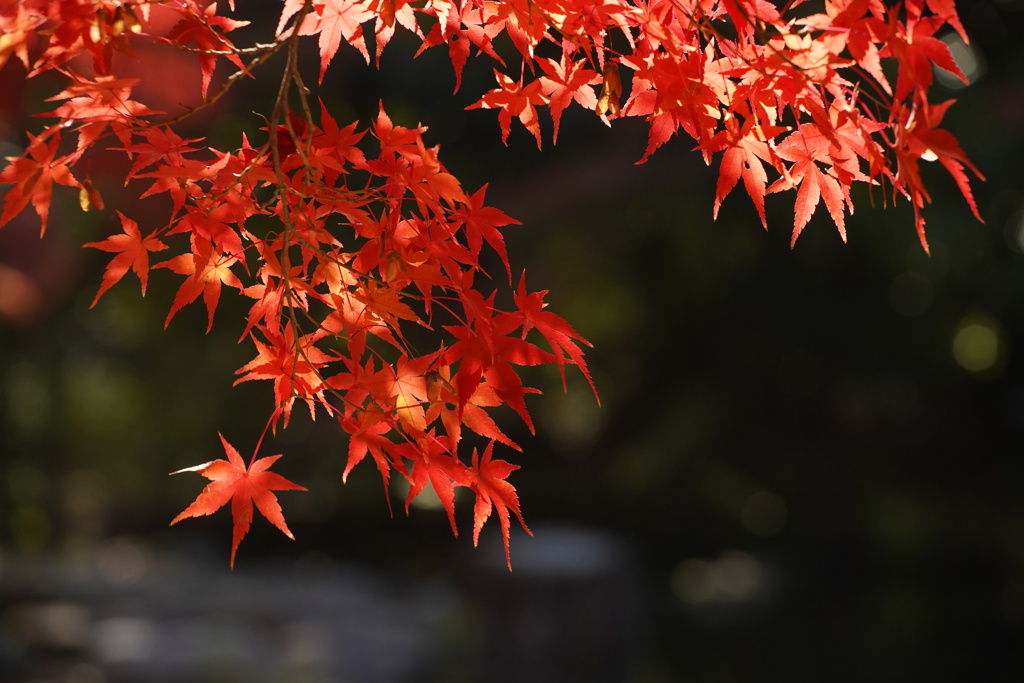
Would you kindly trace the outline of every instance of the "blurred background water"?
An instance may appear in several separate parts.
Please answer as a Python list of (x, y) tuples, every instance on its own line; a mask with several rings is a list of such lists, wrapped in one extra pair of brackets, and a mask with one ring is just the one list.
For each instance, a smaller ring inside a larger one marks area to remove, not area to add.
[[(145, 300), (130, 283), (113, 289), (90, 311), (105, 256), (77, 246), (112, 228), (112, 213), (82, 215), (67, 195), (42, 242), (28, 219), (0, 232), (0, 681), (90, 683), (146, 681), (844, 681), (1024, 679), (1024, 200), (1024, 61), (1021, 0), (958, 2), (973, 43), (953, 48), (973, 83), (962, 88), (942, 79), (933, 100), (959, 99), (944, 121), (988, 180), (974, 185), (985, 224), (976, 223), (943, 168), (925, 169), (934, 202), (927, 210), (930, 257), (920, 249), (910, 208), (859, 192), (846, 246), (821, 210), (791, 251), (792, 196), (769, 196), (769, 233), (740, 192), (727, 199), (716, 224), (710, 219), (716, 174), (679, 138), (637, 167), (647, 139), (643, 121), (620, 121), (609, 131), (587, 112), (565, 112), (558, 146), (537, 151), (528, 132), (515, 128), (505, 149), (494, 112), (463, 109), (490, 86), (490, 65), (470, 60), (458, 95), (443, 51), (411, 59), (412, 46), (394, 45), (376, 72), (353, 55), (331, 67), (325, 95), (338, 121), (369, 120), (381, 99), (398, 123), (425, 122), (446, 166), (472, 190), (489, 181), (488, 200), (525, 224), (507, 229), (510, 254), (558, 311), (595, 345), (588, 360), (601, 394), (600, 408), (577, 373), (563, 395), (556, 371), (537, 372), (528, 383), (546, 390), (531, 403), (539, 434), (531, 438), (509, 414), (500, 426), (525, 447), (513, 479), (535, 537), (512, 537), (513, 573), (507, 572), (496, 525), (473, 550), (469, 498), (458, 501), (461, 538), (452, 538), (445, 513), (428, 500), (390, 518), (377, 473), (363, 465), (341, 486), (346, 443), (334, 426), (297, 416), (263, 451), (286, 454), (277, 469), (311, 491), (280, 495), (295, 543), (258, 519), (229, 573), (230, 515), (166, 524), (196, 496), (203, 480), (166, 473), (221, 456), (218, 430), (243, 451), (252, 449), (270, 409), (270, 389), (256, 382), (230, 387), (251, 352), (236, 340), (244, 308), (225, 297), (212, 332), (204, 336), (205, 310), (192, 305), (161, 329), (177, 282), (155, 271)], [(260, 92), (241, 91), (226, 112), (197, 122), (196, 131), (235, 144)], [(16, 149), (29, 116), (13, 95), (4, 102), (5, 155)], [(9, 68), (0, 75), (7, 92), (30, 97)]]

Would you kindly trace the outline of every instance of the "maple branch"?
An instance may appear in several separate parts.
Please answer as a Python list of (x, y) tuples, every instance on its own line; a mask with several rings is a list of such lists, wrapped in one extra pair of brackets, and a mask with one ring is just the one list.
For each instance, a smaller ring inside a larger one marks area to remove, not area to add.
[(199, 112), (216, 104), (243, 76), (250, 75), (255, 68), (267, 61), (284, 46), (281, 42), (273, 43), (271, 48), (256, 57), (243, 67), (229, 76), (213, 95), (208, 97), (203, 103), (193, 106), (186, 106), (186, 111), (172, 118), (140, 126), (133, 130), (140, 132), (159, 125), (170, 126), (185, 120)]

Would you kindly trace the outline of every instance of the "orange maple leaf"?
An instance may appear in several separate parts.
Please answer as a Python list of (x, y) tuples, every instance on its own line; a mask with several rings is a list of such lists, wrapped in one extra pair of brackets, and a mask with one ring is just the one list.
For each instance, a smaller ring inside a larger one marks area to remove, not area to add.
[(267, 469), (282, 455), (269, 456), (255, 460), (246, 468), (244, 462), (234, 447), (229, 444), (223, 436), (219, 435), (229, 460), (215, 460), (171, 473), (196, 472), (211, 480), (194, 502), (170, 522), (171, 526), (185, 518), (209, 515), (221, 508), (230, 500), (233, 519), (233, 540), (230, 564), (233, 569), (237, 548), (249, 529), (253, 518), (253, 504), (273, 524), (293, 541), (294, 537), (286, 525), (281, 508), (272, 490), (308, 490)]
[(136, 222), (118, 212), (124, 233), (112, 235), (103, 241), (86, 243), (83, 247), (93, 247), (104, 251), (117, 253), (107, 266), (104, 272), (101, 285), (90, 307), (94, 307), (103, 294), (126, 274), (130, 267), (140, 279), (142, 294), (145, 295), (147, 286), (149, 265), (148, 252), (165, 250), (168, 246), (152, 235), (143, 238)]

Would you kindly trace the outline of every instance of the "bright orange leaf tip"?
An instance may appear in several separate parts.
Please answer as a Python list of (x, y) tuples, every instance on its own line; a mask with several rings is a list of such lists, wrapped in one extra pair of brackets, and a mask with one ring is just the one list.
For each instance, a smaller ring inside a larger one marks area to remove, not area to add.
[(272, 490), (308, 490), (267, 469), (282, 455), (264, 457), (252, 462), (248, 468), (234, 447), (220, 435), (228, 460), (216, 460), (170, 473), (197, 472), (211, 480), (194, 502), (170, 522), (171, 526), (186, 518), (212, 514), (230, 501), (234, 521), (232, 550), (230, 564), (233, 569), (236, 552), (241, 540), (249, 530), (253, 517), (253, 504), (273, 524), (293, 541), (294, 537), (286, 525), (281, 508)]

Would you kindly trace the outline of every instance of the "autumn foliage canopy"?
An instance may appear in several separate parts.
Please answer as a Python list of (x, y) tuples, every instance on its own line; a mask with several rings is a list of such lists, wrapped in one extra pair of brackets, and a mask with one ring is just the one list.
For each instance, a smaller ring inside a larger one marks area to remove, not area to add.
[[(132, 270), (145, 293), (151, 269), (166, 269), (181, 281), (165, 320), (201, 298), (212, 328), (221, 295), (241, 296), (251, 307), (236, 333), (252, 345), (253, 359), (238, 369), (238, 382), (267, 381), (272, 393), (267, 428), (285, 428), (295, 407), (336, 423), (349, 439), (344, 477), (362, 460), (373, 460), (386, 486), (394, 475), (409, 482), (406, 506), (430, 484), (443, 504), (456, 534), (455, 489), (465, 486), (475, 494), (473, 539), (495, 511), (508, 549), (511, 514), (523, 524), (516, 491), (506, 479), (517, 466), (494, 456), (495, 445), (520, 450), (495, 422), (495, 410), (506, 405), (533, 429), (519, 368), (547, 364), (576, 367), (593, 387), (581, 347), (588, 344), (566, 321), (546, 308), (545, 291), (532, 291), (507, 256), (501, 230), (517, 222), (486, 202), (486, 188), (467, 189), (441, 165), (438, 149), (424, 144), (425, 128), (397, 126), (383, 109), (369, 123), (338, 121), (315, 94), (339, 50), (356, 50), (371, 64), (398, 33), (449, 55), (457, 91), (469, 57), (493, 63), (495, 84), (469, 108), (494, 109), (503, 141), (520, 124), (542, 145), (541, 111), (552, 117), (551, 143), (556, 143), (564, 110), (580, 106), (610, 125), (622, 117), (640, 117), (649, 124), (648, 148), (636, 152), (640, 163), (676, 134), (685, 135), (718, 175), (712, 215), (740, 182), (766, 228), (765, 195), (794, 192), (794, 242), (821, 204), (844, 239), (854, 183), (867, 184), (874, 199), (911, 202), (921, 245), (927, 250), (924, 210), (930, 199), (919, 170), (922, 161), (939, 161), (977, 214), (966, 171), (979, 175), (941, 121), (951, 103), (928, 100), (934, 65), (964, 79), (940, 34), (954, 32), (968, 40), (951, 0), (826, 0), (822, 2), (741, 0), (284, 0), (260, 43), (237, 45), (232, 34), (247, 23), (248, 0), (0, 0), (0, 67), (62, 84), (33, 106), (41, 122), (3, 166), (0, 227), (31, 206), (45, 232), (54, 191), (77, 193), (82, 211), (104, 210), (103, 191), (89, 175), (91, 154), (123, 154), (126, 185), (142, 197), (165, 196), (166, 215), (109, 215), (113, 234), (86, 244), (110, 255), (93, 304)], [(274, 491), (303, 488), (268, 470), (279, 456), (244, 459), (221, 437), (227, 458), (190, 468), (212, 481), (174, 522), (231, 504), (234, 526), (231, 562), (256, 509), (290, 536)], [(245, 78), (267, 79), (277, 98), (232, 149), (220, 149), (179, 132), (189, 117), (210, 108)], [(168, 114), (136, 93), (148, 74), (145, 46), (169, 46), (194, 64), (202, 98)], [(319, 74), (301, 73), (298, 54), (319, 49)], [(497, 255), (503, 272), (484, 272), (485, 250)], [(481, 452), (461, 444), (470, 431), (487, 441)]]

